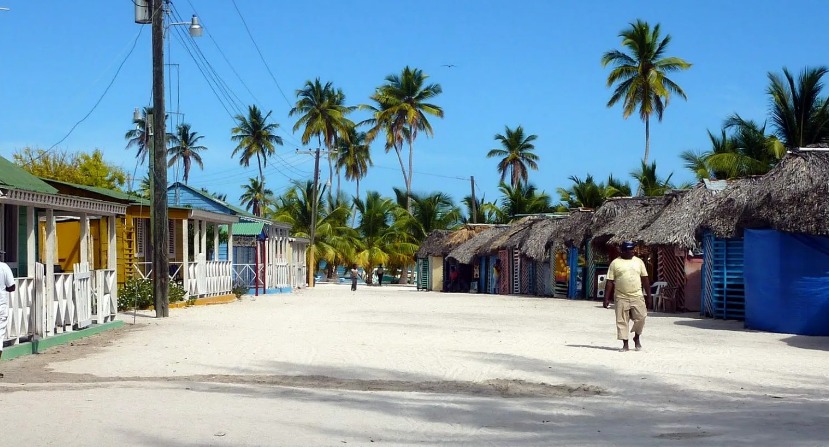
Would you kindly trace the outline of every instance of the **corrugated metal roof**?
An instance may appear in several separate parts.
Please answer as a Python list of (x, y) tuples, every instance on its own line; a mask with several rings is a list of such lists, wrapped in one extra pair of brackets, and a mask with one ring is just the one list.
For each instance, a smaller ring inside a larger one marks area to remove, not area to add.
[(131, 194), (122, 191), (109, 189), (101, 187), (96, 187), (49, 179), (42, 179), (46, 182), (53, 185), (63, 185), (97, 194), (112, 199), (150, 206), (150, 201), (137, 196), (135, 193)]
[[(265, 223), (249, 222), (240, 222), (233, 224), (233, 232), (234, 236), (258, 236), (263, 232)], [(220, 228), (220, 232), (227, 233), (227, 226), (223, 226)]]
[(32, 174), (17, 166), (5, 158), (0, 157), (0, 186), (6, 187), (12, 189), (22, 190), (50, 194), (55, 194), (58, 192), (56, 189)]

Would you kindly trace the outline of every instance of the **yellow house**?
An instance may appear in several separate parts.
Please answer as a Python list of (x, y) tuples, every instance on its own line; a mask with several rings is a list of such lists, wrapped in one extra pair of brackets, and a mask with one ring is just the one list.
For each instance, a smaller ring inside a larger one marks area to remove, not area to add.
[[(207, 239), (208, 225), (213, 227), (213, 238), (211, 247), (217, 247), (219, 235), (218, 226), (238, 222), (238, 217), (226, 214), (191, 208), (169, 206), (168, 211), (169, 240), (168, 247), (171, 279), (182, 283), (191, 296), (199, 297), (231, 295), (232, 291), (232, 271), (230, 263), (218, 261), (217, 250), (210, 250)], [(153, 274), (151, 261), (154, 248), (151, 241), (150, 212), (150, 202), (125, 192), (43, 179), (63, 194), (126, 204), (126, 213), (115, 217), (117, 276), (119, 285), (132, 278), (149, 278)], [(84, 222), (70, 217), (57, 223), (58, 240), (68, 241), (57, 247), (58, 264), (65, 271), (71, 271), (73, 265), (78, 263), (80, 258), (79, 237)], [(92, 265), (108, 265), (108, 225), (102, 216), (89, 216), (88, 262)], [(209, 251), (213, 253), (211, 259), (207, 259)]]

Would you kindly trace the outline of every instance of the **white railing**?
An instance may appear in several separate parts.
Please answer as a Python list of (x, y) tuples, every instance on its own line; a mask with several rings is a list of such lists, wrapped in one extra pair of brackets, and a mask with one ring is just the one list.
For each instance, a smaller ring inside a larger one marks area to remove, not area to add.
[(205, 289), (204, 294), (208, 296), (213, 296), (226, 295), (232, 293), (232, 266), (230, 261), (205, 261), (204, 276)]
[(92, 322), (92, 308), (93, 278), (94, 274), (90, 269), (88, 263), (74, 264), (73, 281), (73, 286), (74, 290), (73, 300), (75, 312), (73, 316), (73, 321), (78, 328), (88, 327)]
[[(138, 275), (138, 279), (151, 279), (153, 272), (152, 262), (139, 262), (133, 264), (133, 267), (139, 276)], [(176, 277), (182, 273), (183, 262), (169, 262), (170, 276), (171, 280), (178, 278)]]
[(115, 284), (116, 274), (116, 270), (96, 270), (94, 278), (95, 279), (93, 291), (94, 305), (94, 318), (97, 324), (100, 324), (113, 321), (117, 314), (117, 285)]
[(6, 329), (3, 335), (3, 341), (11, 340), (14, 343), (20, 342), (20, 338), (25, 338), (34, 335), (35, 331), (35, 298), (37, 291), (37, 283), (34, 277), (29, 278), (15, 278), (16, 291), (9, 294), (9, 312)]
[[(254, 289), (256, 281), (256, 264), (233, 264), (233, 282), (234, 286), (240, 286)], [(260, 284), (261, 282), (262, 274), (264, 270), (262, 265), (259, 265), (260, 279)]]
[(71, 331), (75, 318), (75, 304), (73, 300), (74, 292), (73, 273), (61, 273), (59, 274), (54, 274), (54, 296), (52, 299), (52, 311), (47, 322), (47, 329), (51, 334), (55, 334), (60, 330), (63, 332)]
[(267, 268), (268, 272), (268, 288), (278, 288), (287, 287), (290, 285), (289, 270), (287, 262), (283, 260), (268, 264)]

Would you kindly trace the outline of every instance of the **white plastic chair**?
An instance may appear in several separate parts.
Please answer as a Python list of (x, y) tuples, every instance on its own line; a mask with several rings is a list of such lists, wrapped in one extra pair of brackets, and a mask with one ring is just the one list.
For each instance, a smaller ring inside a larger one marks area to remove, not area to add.
[(668, 287), (668, 283), (664, 281), (658, 281), (651, 285), (652, 289), (655, 288), (655, 290), (652, 294), (653, 298), (653, 309), (651, 310), (657, 311), (662, 303), (662, 294), (664, 289)]

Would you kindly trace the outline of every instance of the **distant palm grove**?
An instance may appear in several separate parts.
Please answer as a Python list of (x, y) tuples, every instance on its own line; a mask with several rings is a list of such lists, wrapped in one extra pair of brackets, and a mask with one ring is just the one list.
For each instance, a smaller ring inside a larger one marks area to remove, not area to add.
[[(671, 36), (655, 25), (637, 19), (618, 33), (618, 45), (596, 58), (599, 66), (609, 68), (605, 88), (609, 89), (608, 107), (621, 106), (624, 120), (635, 114), (644, 124), (644, 152), (628, 154), (635, 168), (627, 175), (597, 179), (588, 173), (575, 173), (552, 195), (534, 185), (532, 179), (541, 159), (537, 147), (554, 144), (517, 123), (508, 123), (494, 135), (491, 147), (480, 147), (480, 156), (493, 159), (493, 168), (500, 175), (499, 197), (454, 198), (442, 192), (423, 192), (414, 178), (414, 154), (418, 137), (435, 138), (432, 122), (444, 118), (444, 110), (439, 104), (443, 88), (419, 68), (407, 67), (386, 77), (364, 103), (350, 102), (344, 91), (330, 81), (318, 78), (306, 81), (295, 93), (296, 101), (287, 118), (303, 144), (323, 149), (319, 187), (315, 193), (313, 181), (297, 181), (285, 192), (275, 196), (263, 171), (284, 140), (276, 133), (281, 125), (271, 112), (251, 104), (245, 115), (238, 115), (228, 137), (235, 146), (231, 154), (243, 167), (254, 166), (255, 173), (244, 186), (240, 202), (253, 214), (292, 224), (294, 237), (316, 236), (310, 256), (317, 267), (324, 259), (328, 275), (334, 275), (336, 267), (355, 263), (368, 270), (382, 264), (391, 275), (412, 269), (416, 248), (429, 232), (475, 222), (483, 224), (508, 223), (521, 215), (560, 212), (578, 208), (596, 208), (612, 197), (661, 195), (670, 190), (695, 186), (673, 182), (673, 173), (658, 172), (656, 161), (650, 159), (651, 123), (660, 121), (672, 100), (689, 98), (674, 77), (692, 68), (692, 64), (670, 53)], [(829, 102), (822, 89), (827, 67), (807, 67), (794, 74), (786, 68), (768, 74), (768, 118), (762, 122), (746, 119), (737, 112), (723, 118), (722, 128), (707, 130), (711, 146), (689, 149), (678, 155), (696, 180), (737, 178), (767, 173), (788, 149), (829, 142)], [(184, 183), (188, 183), (193, 167), (203, 169), (201, 135), (186, 122), (167, 135), (170, 167), (181, 162)], [(360, 184), (373, 165), (371, 144), (379, 141), (385, 153), (395, 153), (403, 180), (391, 192), (361, 191)], [(146, 163), (150, 143), (144, 129), (148, 108), (124, 136), (140, 163)], [(342, 177), (356, 184), (356, 196), (349, 196), (341, 190)]]

